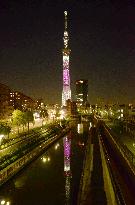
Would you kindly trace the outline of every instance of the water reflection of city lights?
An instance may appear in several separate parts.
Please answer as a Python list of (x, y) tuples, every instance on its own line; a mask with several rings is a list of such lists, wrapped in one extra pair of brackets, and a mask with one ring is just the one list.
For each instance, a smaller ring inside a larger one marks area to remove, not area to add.
[(77, 132), (80, 134), (84, 133), (83, 132), (83, 124), (81, 123), (82, 124), (78, 124), (78, 127)]
[(59, 144), (58, 142), (55, 146), (55, 150), (57, 150), (60, 145)]
[(92, 122), (90, 122), (89, 130), (92, 126)]
[(70, 204), (70, 180), (72, 176), (71, 175), (70, 164), (71, 148), (71, 140), (70, 136), (70, 135), (63, 138), (64, 152), (64, 166), (65, 182), (65, 187), (66, 203), (67, 205)]
[(50, 161), (50, 157), (48, 156), (44, 157), (42, 157), (41, 160), (45, 163)]
[(81, 145), (83, 147), (85, 145), (84, 142), (80, 142), (79, 140), (78, 144), (81, 148)]

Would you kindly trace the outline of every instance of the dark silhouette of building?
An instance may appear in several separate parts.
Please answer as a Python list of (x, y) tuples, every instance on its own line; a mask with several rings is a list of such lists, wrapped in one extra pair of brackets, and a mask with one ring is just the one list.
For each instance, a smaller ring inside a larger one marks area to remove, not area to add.
[(80, 79), (81, 80), (77, 80), (76, 83), (76, 97), (77, 105), (84, 106), (87, 104), (88, 98), (88, 80)]
[(2, 120), (9, 117), (13, 111), (13, 107), (10, 105), (10, 100), (9, 102), (10, 98), (10, 94), (11, 90), (9, 87), (5, 85), (0, 83), (0, 119)]
[(77, 107), (76, 102), (72, 101), (69, 99), (66, 101), (67, 107), (67, 114), (72, 115), (76, 115), (77, 113)]
[(33, 99), (20, 92), (16, 91), (13, 91), (12, 89), (5, 85), (0, 83), (0, 119), (8, 119), (12, 114), (15, 109), (18, 109), (23, 111), (28, 110), (33, 110), (35, 102)]

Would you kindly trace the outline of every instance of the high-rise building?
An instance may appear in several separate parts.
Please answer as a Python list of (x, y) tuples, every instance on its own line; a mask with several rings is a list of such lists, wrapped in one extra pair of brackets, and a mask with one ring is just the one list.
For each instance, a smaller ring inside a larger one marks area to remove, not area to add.
[(5, 85), (0, 83), (0, 119), (2, 120), (8, 118), (9, 118), (9, 117), (13, 111), (13, 108), (10, 104), (10, 100), (9, 102), (10, 98), (10, 94), (11, 90), (9, 87)]
[(66, 106), (66, 101), (69, 99), (71, 99), (71, 95), (70, 82), (69, 65), (69, 56), (71, 51), (68, 46), (69, 36), (68, 37), (67, 24), (67, 11), (64, 11), (65, 21), (65, 27), (63, 41), (64, 39), (64, 49), (62, 50), (63, 56), (63, 84), (62, 99), (62, 106)]
[(0, 83), (0, 118), (3, 119), (9, 118), (9, 116), (11, 116), (14, 110), (14, 109), (18, 109), (23, 111), (28, 110), (32, 110), (34, 107), (34, 100), (22, 93), (17, 91), (14, 91), (7, 86), (3, 84)]
[(77, 80), (76, 83), (76, 98), (77, 104), (81, 106), (82, 105), (86, 105), (86, 104), (88, 100), (88, 80), (80, 79), (81, 80)]
[(67, 108), (67, 114), (71, 116), (72, 114), (72, 116), (77, 114), (77, 106), (75, 101), (71, 101), (70, 99), (68, 100), (67, 101), (67, 105), (66, 110)]
[(13, 92), (10, 92), (10, 106), (11, 104), (14, 108), (15, 109), (23, 110), (24, 111), (28, 109), (31, 110), (34, 108), (34, 100), (22, 93), (17, 91)]

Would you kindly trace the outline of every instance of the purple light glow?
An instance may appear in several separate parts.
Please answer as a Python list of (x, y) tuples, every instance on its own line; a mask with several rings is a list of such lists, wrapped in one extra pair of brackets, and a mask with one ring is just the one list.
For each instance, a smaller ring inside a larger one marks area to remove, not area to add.
[(70, 161), (71, 147), (70, 149), (71, 145), (71, 139), (69, 139), (66, 135), (66, 138), (65, 136), (63, 140), (64, 148), (64, 170), (65, 172), (69, 172), (70, 170)]
[(64, 157), (69, 158), (70, 156), (70, 150), (71, 140), (67, 138), (69, 137), (65, 137), (64, 140)]
[(64, 69), (63, 72), (63, 81), (64, 85), (69, 85), (69, 71), (66, 69)]
[(62, 106), (66, 106), (66, 101), (69, 99), (71, 99), (70, 81), (69, 66), (69, 59), (70, 51), (71, 51), (68, 47), (68, 42), (69, 38), (67, 28), (67, 13), (68, 12), (64, 13), (65, 17), (65, 28), (63, 40), (64, 40), (63, 58), (63, 84), (62, 99)]

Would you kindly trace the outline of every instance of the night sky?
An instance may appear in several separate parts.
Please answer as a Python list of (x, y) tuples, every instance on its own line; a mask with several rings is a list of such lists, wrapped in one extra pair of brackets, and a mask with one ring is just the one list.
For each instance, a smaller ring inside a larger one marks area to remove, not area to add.
[(135, 5), (134, 1), (127, 1), (123, 0), (119, 1), (104, 0), (74, 1), (67, 1), (63, 4), (60, 0), (55, 1), (31, 0), (16, 1), (12, 0), (0, 0), (0, 82), (35, 99), (39, 98), (43, 98), (46, 103), (61, 103), (62, 83), (62, 53), (63, 43), (64, 21), (64, 10), (68, 10), (68, 28), (70, 40), (69, 43), (71, 49), (70, 62), (70, 70), (72, 94), (72, 98), (74, 101), (75, 87), (75, 81), (81, 78), (89, 80), (89, 102), (93, 104), (97, 102), (97, 98), (101, 98), (108, 102), (115, 102), (126, 103), (135, 102)]

